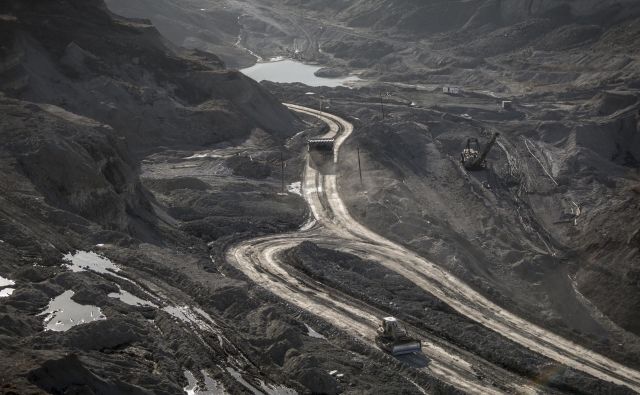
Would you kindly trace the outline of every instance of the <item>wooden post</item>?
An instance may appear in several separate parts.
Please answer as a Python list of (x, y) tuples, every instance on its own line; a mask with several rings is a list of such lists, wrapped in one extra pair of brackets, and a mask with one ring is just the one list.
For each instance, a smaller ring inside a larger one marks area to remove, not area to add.
[(284, 153), (280, 152), (281, 160), (281, 183), (282, 193), (285, 193), (285, 188), (284, 171), (284, 163), (283, 154)]
[(359, 146), (357, 146), (358, 165), (359, 170), (359, 174), (361, 186), (363, 185), (363, 181), (362, 174), (361, 166), (360, 153)]

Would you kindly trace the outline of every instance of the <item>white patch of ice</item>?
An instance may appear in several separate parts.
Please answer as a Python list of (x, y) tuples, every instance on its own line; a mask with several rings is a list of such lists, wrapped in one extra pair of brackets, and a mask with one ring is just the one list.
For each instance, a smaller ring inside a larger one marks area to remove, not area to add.
[(263, 395), (263, 392), (259, 390), (246, 381), (241, 374), (241, 373), (234, 369), (230, 367), (225, 368), (229, 373), (235, 380), (246, 388), (250, 391), (255, 395)]
[(306, 231), (311, 229), (315, 226), (317, 222), (315, 218), (312, 216), (310, 216), (304, 224), (300, 227), (300, 231)]
[(203, 317), (212, 324), (216, 325), (215, 324), (215, 322), (211, 316), (199, 307), (193, 307), (193, 311), (194, 311)]
[(204, 378), (204, 389), (199, 385), (197, 380), (191, 371), (185, 370), (183, 373), (187, 380), (189, 384), (182, 389), (189, 395), (222, 395), (227, 394), (223, 384), (211, 378), (205, 370), (202, 370), (201, 372)]
[(1, 290), (0, 291), (0, 298), (2, 298), (7, 297), (12, 295), (12, 293), (16, 290), (13, 288), (5, 288)]
[(119, 293), (109, 293), (108, 296), (112, 298), (116, 298), (129, 305), (136, 306), (146, 306), (157, 307), (157, 305), (152, 302), (142, 299), (119, 287)]
[[(208, 331), (215, 332), (214, 328), (202, 319), (199, 316), (191, 307), (187, 306), (167, 306), (161, 309), (179, 320), (189, 324), (197, 326), (199, 329)], [(213, 320), (207, 315), (204, 317), (209, 320), (213, 323)], [(199, 311), (203, 310), (198, 309)]]
[(0, 276), (0, 288), (4, 287), (9, 286), (15, 285), (15, 281), (9, 279), (4, 277)]
[(74, 253), (68, 253), (62, 258), (66, 261), (70, 263), (65, 266), (74, 272), (91, 271), (103, 274), (112, 274), (119, 272), (120, 268), (110, 260), (93, 252), (81, 251), (77, 251)]
[(47, 309), (38, 315), (47, 315), (44, 319), (44, 323), (46, 330), (59, 331), (68, 331), (71, 327), (94, 321), (106, 319), (99, 307), (90, 305), (81, 305), (75, 302), (71, 299), (74, 294), (70, 289), (50, 301)]
[(194, 159), (213, 158), (222, 158), (222, 156), (217, 154), (214, 154), (210, 152), (205, 152), (203, 153), (193, 154), (192, 156), (186, 157), (183, 159), (188, 160)]
[(189, 395), (195, 395), (198, 388), (198, 384), (196, 379), (192, 372), (186, 369), (183, 373), (186, 378), (189, 384), (182, 389)]
[(220, 395), (227, 394), (223, 384), (211, 378), (205, 370), (202, 370), (201, 372), (204, 378), (205, 389), (196, 392), (197, 395)]
[(259, 380), (261, 389), (268, 395), (295, 395), (298, 393), (292, 389), (282, 385), (273, 385), (264, 383), (262, 380)]
[(321, 334), (316, 331), (311, 327), (305, 323), (305, 327), (306, 327), (308, 332), (307, 335), (311, 337), (321, 339), (325, 339), (325, 337)]
[(302, 189), (301, 182), (295, 182), (293, 183), (288, 185), (287, 187), (287, 191), (290, 193), (296, 194), (300, 196), (302, 196)]

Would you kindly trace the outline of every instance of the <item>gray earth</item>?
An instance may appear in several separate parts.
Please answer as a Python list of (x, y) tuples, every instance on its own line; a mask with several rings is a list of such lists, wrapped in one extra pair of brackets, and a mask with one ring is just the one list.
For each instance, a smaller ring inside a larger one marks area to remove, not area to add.
[[(337, 170), (340, 193), (352, 216), (369, 228), (439, 264), (502, 307), (631, 368), (640, 369), (640, 322), (636, 313), (640, 302), (640, 87), (638, 80), (640, 10), (634, 1), (410, 1), (308, 1), (63, 0), (26, 2), (7, 0), (0, 6), (0, 274), (14, 291), (0, 302), (0, 393), (182, 393), (191, 371), (203, 389), (209, 379), (229, 393), (385, 393), (456, 393), (460, 391), (364, 343), (256, 285), (225, 260), (225, 251), (237, 242), (271, 234), (297, 231), (310, 217), (304, 199), (286, 186), (302, 180), (307, 138), (327, 131), (315, 119), (290, 112), (280, 101), (315, 107), (319, 104), (307, 91), (326, 97), (325, 109), (352, 121), (357, 129), (343, 147)], [(417, 329), (450, 343), (554, 393), (631, 393), (630, 389), (608, 383), (550, 360), (455, 312), (451, 307), (374, 262), (304, 243), (284, 256), (291, 273), (322, 283), (383, 314), (393, 314)], [(274, 56), (286, 56), (322, 65), (319, 76), (360, 75), (365, 81), (355, 88), (312, 88), (299, 84), (256, 83), (234, 70)], [(71, 290), (73, 303), (98, 308), (106, 319), (70, 323), (67, 331), (47, 331), (43, 314), (51, 300)], [(501, 134), (484, 171), (467, 173), (458, 161), (468, 137), (485, 142), (496, 131)], [(119, 271), (70, 270), (63, 256), (76, 251), (94, 251), (118, 266)], [(462, 86), (460, 95), (443, 94), (442, 86)], [(356, 153), (359, 148), (363, 175), (360, 185)], [(512, 109), (501, 109), (502, 100), (514, 101)]]

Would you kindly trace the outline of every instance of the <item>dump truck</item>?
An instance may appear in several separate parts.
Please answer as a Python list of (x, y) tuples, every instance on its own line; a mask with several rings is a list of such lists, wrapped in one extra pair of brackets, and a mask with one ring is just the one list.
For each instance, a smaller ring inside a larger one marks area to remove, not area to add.
[(461, 154), (461, 162), (466, 170), (473, 171), (482, 170), (486, 168), (486, 158), (496, 141), (499, 133), (495, 132), (492, 137), (483, 150), (481, 151), (479, 142), (477, 138), (469, 138), (467, 141), (466, 147)]
[(413, 353), (421, 351), (422, 346), (421, 341), (410, 336), (406, 330), (395, 317), (387, 317), (383, 318), (375, 340), (376, 344), (383, 350), (395, 356)]
[(335, 138), (313, 138), (308, 140), (308, 150), (309, 152), (313, 151), (317, 151), (327, 153), (332, 153), (334, 149), (335, 142)]

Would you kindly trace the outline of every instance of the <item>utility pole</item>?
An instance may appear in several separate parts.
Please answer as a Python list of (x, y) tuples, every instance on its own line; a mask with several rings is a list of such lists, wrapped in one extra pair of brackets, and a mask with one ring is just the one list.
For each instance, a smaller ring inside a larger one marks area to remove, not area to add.
[[(319, 96), (318, 98), (319, 102), (319, 109), (320, 113), (322, 112), (323, 98), (324, 98), (323, 96)], [(319, 118), (317, 118), (318, 125), (320, 125), (322, 124), (322, 120)]]
[(281, 162), (281, 185), (282, 193), (285, 193), (285, 188), (284, 171), (284, 163), (283, 154), (284, 153), (280, 152)]
[(357, 146), (358, 165), (359, 170), (359, 174), (361, 186), (363, 186), (363, 180), (362, 175), (361, 164), (360, 153), (359, 146)]

